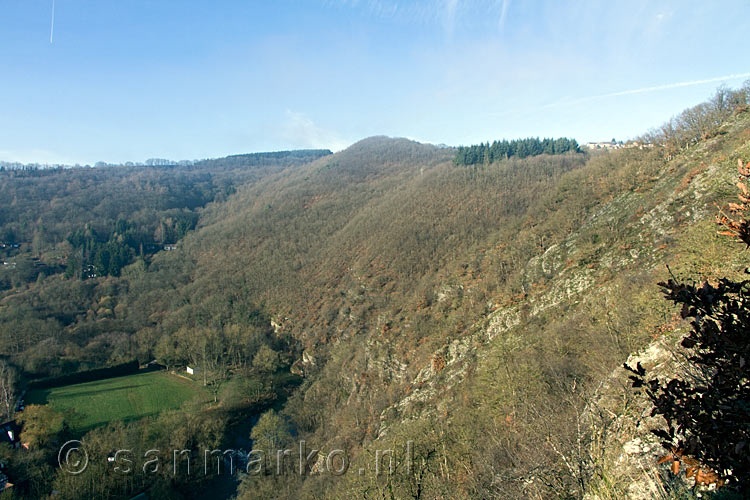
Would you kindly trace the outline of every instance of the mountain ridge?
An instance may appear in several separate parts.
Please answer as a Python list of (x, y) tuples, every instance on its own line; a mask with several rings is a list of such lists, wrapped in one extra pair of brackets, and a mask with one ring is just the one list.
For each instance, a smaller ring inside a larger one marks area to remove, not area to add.
[[(156, 435), (166, 450), (172, 437), (182, 446), (221, 446), (237, 428), (259, 416), (322, 451), (345, 449), (352, 470), (366, 469), (378, 450), (394, 450), (395, 469), (403, 471), (405, 443), (411, 442), (419, 474), (350, 474), (333, 481), (327, 475), (247, 477), (241, 481), (237, 497), (352, 498), (368, 493), (399, 498), (419, 490), (429, 497), (585, 498), (623, 498), (628, 488), (620, 451), (625, 442), (603, 421), (587, 420), (597, 402), (624, 399), (625, 383), (601, 386), (631, 354), (683, 327), (654, 285), (672, 272), (679, 277), (716, 277), (741, 267), (728, 242), (716, 235), (710, 215), (732, 197), (735, 160), (750, 156), (750, 114), (740, 108), (708, 131), (681, 130), (681, 146), (655, 136), (653, 148), (629, 148), (598, 154), (570, 152), (464, 165), (455, 164), (456, 150), (380, 136), (365, 139), (338, 153), (257, 157), (257, 166), (242, 156), (220, 163), (164, 169), (86, 169), (16, 176), (6, 172), (5, 196), (19, 201), (2, 206), (2, 239), (20, 245), (3, 249), (5, 260), (14, 264), (0, 275), (0, 352), (28, 381), (132, 360), (157, 361), (173, 369), (197, 368), (211, 401), (186, 405), (179, 412), (94, 429), (87, 439), (103, 445), (123, 433)], [(123, 497), (135, 492), (94, 470), (84, 473), (91, 496), (121, 487)], [(65, 499), (82, 495), (69, 477), (56, 474), (50, 481)], [(66, 179), (64, 194), (37, 205), (32, 201), (49, 195), (58, 179)], [(160, 479), (141, 478), (137, 488), (165, 487)], [(198, 491), (192, 478), (179, 476), (173, 483)], [(175, 428), (165, 436), (153, 429)]]

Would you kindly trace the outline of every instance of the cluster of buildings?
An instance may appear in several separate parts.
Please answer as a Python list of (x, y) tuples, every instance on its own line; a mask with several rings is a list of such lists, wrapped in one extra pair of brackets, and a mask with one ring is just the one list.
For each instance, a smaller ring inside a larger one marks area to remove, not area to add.
[(648, 143), (642, 143), (638, 141), (629, 141), (625, 143), (621, 141), (617, 141), (613, 138), (612, 141), (604, 142), (591, 142), (585, 143), (582, 147), (589, 150), (613, 150), (625, 148), (633, 148), (644, 149), (653, 147), (655, 145)]

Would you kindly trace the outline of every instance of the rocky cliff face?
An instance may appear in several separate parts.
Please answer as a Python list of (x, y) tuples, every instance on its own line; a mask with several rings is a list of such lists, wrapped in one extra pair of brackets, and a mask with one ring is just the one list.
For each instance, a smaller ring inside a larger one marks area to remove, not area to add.
[[(656, 283), (667, 275), (666, 265), (681, 276), (709, 277), (738, 266), (726, 243), (716, 238), (712, 220), (717, 204), (726, 201), (734, 181), (736, 156), (750, 153), (746, 116), (742, 116), (720, 135), (703, 141), (651, 170), (637, 166), (629, 170), (642, 177), (609, 199), (596, 204), (580, 225), (524, 263), (520, 278), (524, 292), (510, 300), (489, 301), (487, 313), (473, 319), (414, 366), (412, 358), (394, 359), (392, 353), (379, 361), (373, 350), (370, 365), (385, 371), (390, 382), (400, 386), (399, 397), (381, 411), (374, 444), (401, 436), (421, 421), (442, 422), (449, 426), (460, 425), (456, 412), (467, 411), (457, 400), (469, 398), (472, 407), (496, 413), (513, 433), (517, 411), (511, 407), (499, 408), (479, 388), (499, 354), (512, 365), (540, 349), (539, 343), (578, 343), (576, 359), (590, 366), (567, 383), (568, 399), (579, 401), (580, 406), (561, 401), (560, 419), (569, 410), (575, 413), (568, 426), (579, 426), (579, 446), (585, 434), (588, 448), (577, 455), (580, 465), (575, 467), (573, 454), (548, 441), (550, 453), (562, 462), (562, 470), (572, 467), (581, 485), (576, 493), (591, 498), (668, 498), (672, 491), (684, 486), (654, 464), (663, 451), (648, 430), (659, 423), (651, 420), (645, 400), (632, 396), (621, 362), (640, 362), (654, 374), (678, 373), (680, 353), (677, 343), (681, 326), (673, 311), (661, 303)], [(437, 302), (449, 300), (455, 289), (446, 283), (435, 290)], [(544, 491), (534, 486), (533, 474), (524, 474), (525, 492)], [(551, 332), (561, 328), (566, 334), (537, 334), (538, 328)], [(617, 161), (644, 162), (643, 158), (624, 157)], [(606, 356), (602, 350), (604, 344), (612, 344)], [(357, 392), (366, 392), (368, 387), (357, 386)], [(549, 389), (556, 383), (541, 381)]]
[[(410, 393), (399, 401), (382, 412), (380, 434), (386, 434), (389, 422), (404, 415), (420, 418), (411, 410), (415, 403), (425, 403), (440, 397), (441, 390), (461, 382), (469, 364), (477, 362), (486, 346), (496, 340), (509, 350), (517, 341), (518, 327), (530, 319), (550, 310), (566, 308), (588, 298), (584, 294), (593, 287), (604, 287), (599, 293), (609, 294), (618, 293), (607, 284), (613, 273), (625, 272), (634, 266), (640, 271), (652, 271), (664, 263), (665, 249), (659, 245), (680, 226), (705, 220), (713, 208), (702, 200), (724, 185), (732, 185), (732, 170), (717, 164), (710, 164), (691, 176), (688, 185), (678, 190), (673, 188), (676, 175), (666, 176), (640, 192), (625, 193), (599, 207), (579, 229), (566, 236), (562, 244), (553, 244), (540, 255), (529, 260), (524, 267), (524, 281), (528, 283), (546, 282), (542, 290), (528, 293), (519, 304), (499, 307), (467, 329), (467, 335), (452, 340), (433, 353), (432, 357), (409, 383)], [(623, 238), (618, 246), (602, 244), (594, 247), (582, 248), (578, 243), (587, 235), (610, 227), (621, 227), (628, 238)], [(648, 352), (653, 356), (666, 354), (654, 343)], [(447, 293), (444, 286), (437, 297)], [(565, 311), (559, 310), (551, 314), (562, 315)], [(663, 193), (667, 193), (665, 200), (659, 201)], [(397, 378), (403, 378), (403, 372), (398, 372)], [(431, 412), (434, 406), (422, 411)], [(674, 171), (679, 168), (666, 165)]]
[[(657, 486), (659, 474), (647, 466), (658, 451), (636, 422), (645, 421), (618, 368), (631, 354), (682, 328), (655, 285), (672, 273), (684, 277), (711, 277), (736, 265), (726, 243), (716, 237), (711, 216), (731, 195), (737, 156), (750, 157), (750, 115), (741, 112), (716, 136), (700, 140), (668, 158), (660, 148), (619, 150), (591, 157), (573, 154), (463, 167), (450, 162), (451, 152), (401, 140), (373, 139), (237, 194), (226, 207), (216, 207), (207, 215), (204, 241), (225, 241), (239, 235), (245, 238), (225, 250), (238, 272), (228, 273), (227, 282), (240, 281), (273, 319), (274, 334), (290, 346), (294, 371), (306, 379), (282, 410), (308, 443), (350, 450), (354, 461), (407, 441), (417, 442), (430, 478), (430, 497), (545, 498), (561, 492), (570, 497), (620, 498), (654, 493), (637, 478), (646, 472)], [(299, 490), (313, 497), (352, 498), (365, 490), (381, 492), (384, 498), (413, 496), (414, 478), (379, 482), (356, 476), (332, 483), (305, 481)], [(187, 240), (184, 250), (201, 264), (212, 254)], [(646, 352), (646, 359), (664, 366), (668, 342)]]

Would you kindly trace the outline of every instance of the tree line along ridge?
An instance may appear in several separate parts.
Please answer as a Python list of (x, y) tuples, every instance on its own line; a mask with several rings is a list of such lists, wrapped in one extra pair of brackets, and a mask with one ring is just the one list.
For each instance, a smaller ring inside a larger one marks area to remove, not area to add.
[(460, 146), (457, 150), (454, 160), (455, 165), (471, 165), (489, 163), (512, 157), (523, 158), (545, 154), (552, 155), (573, 152), (577, 153), (581, 152), (580, 147), (576, 140), (563, 137), (555, 139), (549, 138), (540, 139), (531, 137), (523, 139), (495, 141), (491, 143), (487, 142), (468, 146)]

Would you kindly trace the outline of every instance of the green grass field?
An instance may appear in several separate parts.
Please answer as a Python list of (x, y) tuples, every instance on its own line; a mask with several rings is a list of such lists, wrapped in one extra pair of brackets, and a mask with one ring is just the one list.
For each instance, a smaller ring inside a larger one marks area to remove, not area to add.
[(179, 408), (183, 402), (198, 397), (206, 397), (206, 394), (199, 385), (163, 372), (150, 372), (48, 389), (30, 391), (26, 399), (26, 404), (48, 404), (65, 415), (65, 419), (73, 430), (83, 432), (113, 420), (129, 421), (158, 414), (161, 410)]

